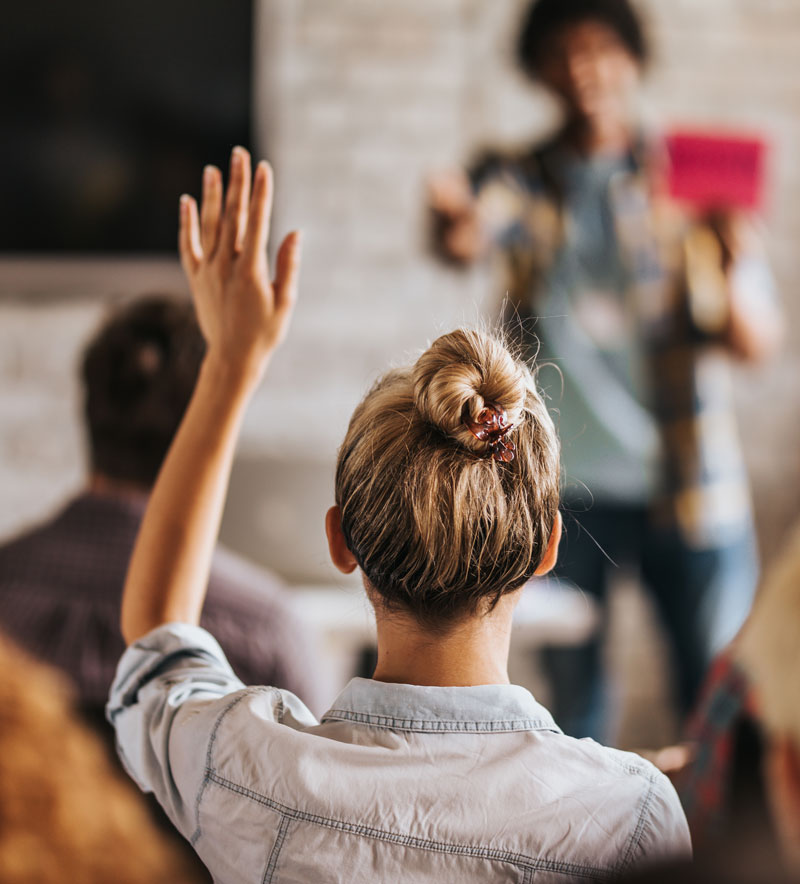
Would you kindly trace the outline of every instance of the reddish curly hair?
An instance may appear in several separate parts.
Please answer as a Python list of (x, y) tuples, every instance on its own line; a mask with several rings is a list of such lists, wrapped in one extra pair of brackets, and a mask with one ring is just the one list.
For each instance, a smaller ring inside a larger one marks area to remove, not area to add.
[(31, 658), (4, 637), (0, 636), (0, 795), (0, 879), (6, 884), (53, 884), (67, 881), (74, 884), (186, 884), (193, 880), (183, 857), (151, 821), (137, 793), (113, 768), (103, 743), (72, 712), (68, 687), (59, 674)]

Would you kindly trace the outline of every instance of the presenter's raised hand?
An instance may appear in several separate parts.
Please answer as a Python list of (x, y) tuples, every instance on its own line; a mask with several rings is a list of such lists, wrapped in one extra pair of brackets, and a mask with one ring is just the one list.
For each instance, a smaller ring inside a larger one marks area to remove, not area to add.
[(428, 204), (433, 216), (434, 245), (442, 256), (460, 264), (469, 264), (481, 256), (485, 250), (486, 244), (482, 223), (469, 181), (465, 173), (459, 169), (432, 174), (427, 180)]
[(247, 383), (257, 383), (273, 352), (285, 337), (296, 297), (300, 263), (301, 235), (296, 231), (286, 237), (279, 248), (274, 279), (270, 278), (267, 254), (273, 187), (272, 169), (265, 161), (259, 162), (252, 177), (250, 155), (244, 148), (236, 147), (232, 152), (227, 193), (224, 192), (221, 171), (210, 165), (204, 169), (201, 207), (188, 195), (181, 196), (179, 246), (182, 265), (190, 285), (200, 326), (207, 343), (209, 361)]

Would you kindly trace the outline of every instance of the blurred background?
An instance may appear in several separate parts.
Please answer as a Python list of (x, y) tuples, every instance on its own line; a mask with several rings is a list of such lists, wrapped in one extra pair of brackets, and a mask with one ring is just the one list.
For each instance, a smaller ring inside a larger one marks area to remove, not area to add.
[[(93, 31), (72, 20), (84, 41), (65, 35), (37, 45), (44, 5), (26, 4), (16, 55), (5, 46), (4, 117), (18, 120), (27, 95), (28, 116), (16, 134), (2, 134), (3, 237), (0, 246), (0, 540), (45, 517), (84, 482), (84, 462), (76, 370), (79, 351), (111, 304), (137, 293), (186, 290), (171, 252), (180, 191), (198, 192), (203, 162), (223, 162), (230, 146), (241, 141), (271, 160), (277, 174), (275, 232), (301, 226), (307, 234), (301, 295), (293, 328), (247, 418), (222, 530), (223, 542), (303, 588), (347, 590), (354, 617), (363, 617), (363, 604), (327, 562), (322, 516), (332, 500), (334, 456), (351, 411), (372, 379), (391, 362), (404, 362), (433, 337), (461, 322), (498, 316), (501, 293), (490, 266), (466, 273), (445, 268), (429, 257), (424, 181), (430, 172), (468, 162), (482, 146), (527, 144), (554, 126), (557, 109), (515, 70), (510, 54), (523, 0), (384, 0), (379, 5), (363, 0), (232, 0), (138, 6), (138, 14), (120, 19), (121, 2), (86, 5)], [(655, 124), (751, 131), (771, 144), (766, 218), (767, 242), (787, 317), (788, 341), (779, 359), (737, 375), (737, 407), (753, 488), (762, 558), (768, 564), (800, 509), (800, 306), (792, 286), (800, 270), (797, 155), (800, 151), (800, 7), (795, 0), (675, 0), (668, 4), (641, 0), (655, 54), (645, 85), (646, 114)], [(674, 737), (674, 722), (662, 700), (668, 688), (650, 610), (633, 582), (623, 574), (614, 598), (608, 655), (620, 678), (622, 746), (656, 745)], [(66, 223), (58, 230), (45, 223), (53, 195), (84, 174), (69, 156), (87, 156), (83, 138), (98, 122), (70, 128), (91, 85), (87, 72), (126, 92), (128, 104), (100, 114), (106, 127), (91, 138), (93, 163), (119, 191), (136, 195), (144, 182), (156, 180), (160, 194), (112, 223)], [(47, 99), (68, 122), (60, 143), (42, 144), (35, 102)], [(39, 151), (38, 193), (16, 164)], [(520, 665), (519, 678), (536, 686), (536, 675)], [(44, 73), (36, 86), (26, 74), (31, 64)], [(291, 433), (276, 432), (276, 414)]]

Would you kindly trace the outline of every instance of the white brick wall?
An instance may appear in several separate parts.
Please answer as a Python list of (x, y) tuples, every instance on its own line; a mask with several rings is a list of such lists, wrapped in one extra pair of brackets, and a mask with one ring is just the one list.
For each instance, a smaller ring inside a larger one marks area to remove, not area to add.
[(75, 417), (80, 407), (78, 390), (74, 381), (76, 357), (82, 343), (100, 315), (100, 306), (90, 301), (53, 302), (38, 298), (34, 300), (4, 300), (0, 305), (0, 513), (0, 534), (7, 534), (39, 517), (80, 484), (83, 471), (81, 428)]
[[(247, 421), (239, 478), (225, 519), (228, 541), (302, 579), (322, 572), (324, 557), (320, 521), (327, 500), (332, 456), (353, 406), (372, 377), (440, 331), (494, 309), (497, 295), (486, 272), (462, 274), (435, 265), (424, 253), (423, 181), (427, 171), (461, 162), (483, 144), (526, 140), (550, 126), (554, 108), (502, 59), (511, 42), (521, 0), (276, 0), (264, 0), (258, 27), (259, 126), (278, 175), (276, 233), (301, 225), (307, 233), (302, 293), (293, 331)], [(800, 5), (792, 0), (676, 0), (643, 4), (652, 18), (657, 60), (646, 87), (650, 112), (660, 120), (764, 129), (776, 144), (769, 227), (776, 271), (784, 292), (791, 329), (788, 354), (770, 367), (742, 374), (739, 387), (748, 457), (751, 461), (764, 549), (771, 555), (788, 519), (800, 511), (800, 322), (793, 281), (800, 269), (794, 247), (800, 228), (796, 196), (800, 182), (793, 160), (799, 151)], [(77, 350), (100, 315), (100, 299), (51, 299), (14, 292), (0, 298), (0, 535), (8, 535), (49, 509), (81, 481), (82, 459), (73, 376)], [(309, 499), (299, 521), (291, 497), (274, 478), (295, 471)], [(287, 440), (273, 430), (275, 409), (293, 426), (291, 447), (298, 457), (286, 467)], [(296, 551), (286, 548), (289, 524), (307, 525), (307, 540)], [(261, 482), (269, 507), (254, 500), (253, 487)], [(109, 274), (108, 290), (117, 291), (119, 281)]]

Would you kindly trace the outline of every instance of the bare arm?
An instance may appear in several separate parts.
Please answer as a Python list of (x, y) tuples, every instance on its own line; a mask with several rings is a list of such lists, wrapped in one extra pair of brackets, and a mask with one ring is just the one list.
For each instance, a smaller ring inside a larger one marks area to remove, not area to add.
[(730, 313), (726, 339), (729, 348), (732, 354), (743, 361), (755, 363), (763, 361), (771, 356), (779, 349), (783, 339), (783, 330), (780, 317), (770, 305), (756, 312), (742, 302), (742, 298), (733, 292), (730, 299)]
[[(782, 318), (771, 292), (761, 290), (771, 284), (762, 240), (755, 222), (745, 214), (738, 212), (719, 212), (709, 218), (710, 227), (719, 241), (721, 267), (723, 272), (727, 309), (727, 320), (723, 334), (723, 339), (731, 354), (740, 360), (753, 363), (762, 361), (774, 354), (781, 344), (783, 333)], [(759, 269), (764, 272), (748, 272)]]
[(195, 391), (154, 487), (131, 558), (123, 594), (121, 628), (128, 644), (161, 624), (174, 621), (198, 624), (226, 493), (235, 446), (246, 407), (274, 352), (286, 333), (295, 300), (300, 258), (300, 234), (289, 234), (279, 249), (275, 281), (270, 283), (266, 253), (272, 197), (272, 173), (266, 162), (258, 164), (250, 194), (250, 156), (243, 148), (236, 148), (232, 154), (229, 187), (224, 203), (221, 173), (214, 167), (205, 168), (201, 212), (191, 197), (181, 197), (179, 244), (182, 264), (190, 285), (207, 351)]

